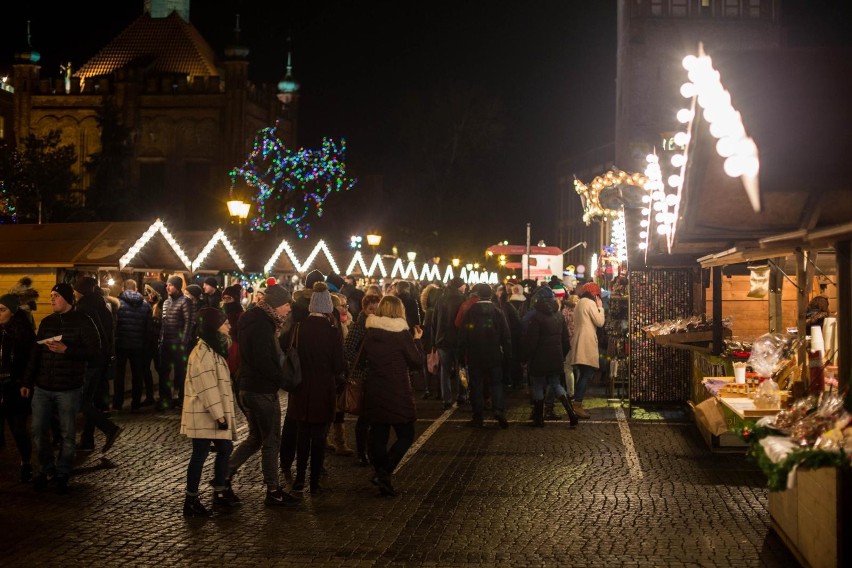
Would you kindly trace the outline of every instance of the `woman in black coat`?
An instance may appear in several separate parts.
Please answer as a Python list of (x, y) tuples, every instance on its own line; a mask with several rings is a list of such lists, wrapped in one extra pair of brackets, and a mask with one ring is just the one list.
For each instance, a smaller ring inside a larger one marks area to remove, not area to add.
[(296, 477), (292, 487), (295, 492), (304, 489), (308, 460), (310, 456), (310, 490), (313, 495), (320, 491), (319, 482), (324, 462), (326, 434), (335, 417), (337, 388), (345, 376), (345, 368), (342, 333), (339, 324), (333, 315), (334, 309), (327, 285), (323, 281), (314, 284), (309, 306), (309, 315), (291, 331), (293, 344), (297, 347), (301, 368), (302, 382), (298, 389), (289, 393), (287, 417), (298, 422), (296, 461)]
[[(362, 355), (367, 363), (364, 405), (364, 415), (370, 426), (369, 440), (370, 456), (375, 469), (374, 481), (383, 495), (394, 496), (395, 492), (390, 480), (393, 471), (413, 442), (416, 416), (413, 388), (410, 379), (410, 372), (419, 370), (423, 363), (423, 354), (414, 342), (422, 337), (422, 330), (418, 325), (411, 334), (405, 316), (405, 309), (401, 299), (386, 295), (379, 303), (375, 314), (368, 317)], [(387, 446), (391, 427), (397, 436), (395, 442), (388, 450)]]
[(524, 344), (527, 355), (527, 368), (531, 383), (534, 409), (533, 414), (533, 426), (544, 427), (544, 388), (552, 389), (556, 398), (563, 404), (569, 416), (571, 428), (578, 424), (578, 417), (560, 381), (560, 376), (563, 370), (565, 356), (570, 348), (567, 325), (563, 316), (557, 309), (556, 301), (551, 298), (540, 298), (534, 305), (534, 313), (528, 323), (524, 337)]

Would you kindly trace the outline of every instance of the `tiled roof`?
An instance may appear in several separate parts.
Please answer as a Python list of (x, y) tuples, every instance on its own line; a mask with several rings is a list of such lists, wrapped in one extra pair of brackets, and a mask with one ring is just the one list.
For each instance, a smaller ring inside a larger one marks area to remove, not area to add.
[(185, 74), (191, 76), (218, 76), (213, 49), (202, 37), (195, 27), (181, 18), (177, 13), (172, 13), (168, 18), (153, 18), (144, 13), (76, 72), (75, 76), (84, 78), (108, 75), (132, 63), (136, 64), (143, 63), (151, 72)]

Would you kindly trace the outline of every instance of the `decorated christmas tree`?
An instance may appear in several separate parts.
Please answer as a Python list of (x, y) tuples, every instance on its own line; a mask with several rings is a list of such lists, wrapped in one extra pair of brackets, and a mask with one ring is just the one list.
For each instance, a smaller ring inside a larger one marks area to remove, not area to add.
[(357, 180), (346, 177), (345, 151), (347, 146), (342, 138), (339, 144), (330, 139), (324, 138), (320, 149), (315, 150), (302, 148), (298, 150), (288, 149), (279, 137), (276, 126), (262, 129), (257, 134), (253, 148), (243, 165), (230, 171), (232, 197), (236, 186), (241, 182), (250, 188), (254, 214), (249, 222), (250, 230), (267, 231), (282, 222), (294, 229), (299, 238), (305, 238), (309, 232), (311, 216), (322, 217), (326, 200), (334, 194), (352, 189)]

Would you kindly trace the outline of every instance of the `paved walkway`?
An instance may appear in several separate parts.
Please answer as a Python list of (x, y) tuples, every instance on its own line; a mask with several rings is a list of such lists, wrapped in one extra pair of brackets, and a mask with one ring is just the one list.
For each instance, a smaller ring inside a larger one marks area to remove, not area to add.
[[(797, 566), (796, 561), (769, 527), (764, 476), (743, 455), (711, 454), (693, 425), (685, 420), (639, 420), (627, 417), (627, 411), (602, 399), (593, 401), (593, 418), (571, 431), (566, 421), (548, 422), (544, 429), (526, 427), (528, 408), (524, 393), (510, 393), (510, 429), (500, 430), (492, 420), (482, 429), (467, 428), (470, 412), (463, 408), (443, 412), (436, 400), (419, 401), (418, 440), (393, 479), (400, 493), (396, 498), (379, 497), (368, 468), (358, 467), (353, 457), (328, 456), (327, 492), (315, 499), (305, 492), (302, 506), (283, 510), (264, 507), (259, 457), (251, 458), (234, 484), (244, 503), (234, 514), (203, 520), (185, 520), (181, 514), (185, 473), (191, 446), (178, 432), (179, 416), (176, 412), (121, 414), (114, 419), (126, 429), (106, 460), (96, 455), (81, 458), (70, 494), (38, 493), (18, 482), (14, 444), (7, 430), (7, 447), (0, 451), (0, 557), (4, 566), (514, 566), (602, 567), (623, 566)], [(206, 468), (203, 485), (212, 474), (212, 457)], [(354, 446), (351, 421), (347, 435)]]

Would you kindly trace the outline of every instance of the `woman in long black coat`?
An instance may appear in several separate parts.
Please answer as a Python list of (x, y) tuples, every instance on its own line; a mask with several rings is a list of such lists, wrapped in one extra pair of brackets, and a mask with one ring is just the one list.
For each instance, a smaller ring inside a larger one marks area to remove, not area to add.
[[(363, 354), (368, 364), (365, 385), (364, 414), (370, 425), (369, 443), (370, 457), (375, 469), (374, 483), (378, 485), (382, 494), (392, 496), (396, 494), (390, 480), (392, 472), (413, 442), (416, 416), (414, 395), (409, 372), (419, 370), (423, 363), (423, 354), (414, 342), (422, 337), (422, 329), (416, 326), (412, 335), (406, 320), (404, 306), (400, 298), (385, 295), (379, 303), (375, 314), (367, 317)], [(388, 449), (387, 444), (392, 427), (396, 436), (396, 442)]]
[(297, 470), (292, 490), (297, 491), (304, 489), (308, 460), (310, 456), (310, 490), (313, 495), (320, 491), (319, 483), (324, 461), (326, 433), (335, 416), (337, 386), (345, 377), (345, 369), (342, 334), (338, 323), (332, 314), (334, 308), (326, 283), (320, 282), (314, 284), (309, 307), (309, 315), (291, 331), (299, 356), (303, 381), (296, 391), (289, 393), (287, 417), (298, 421), (296, 464)]

